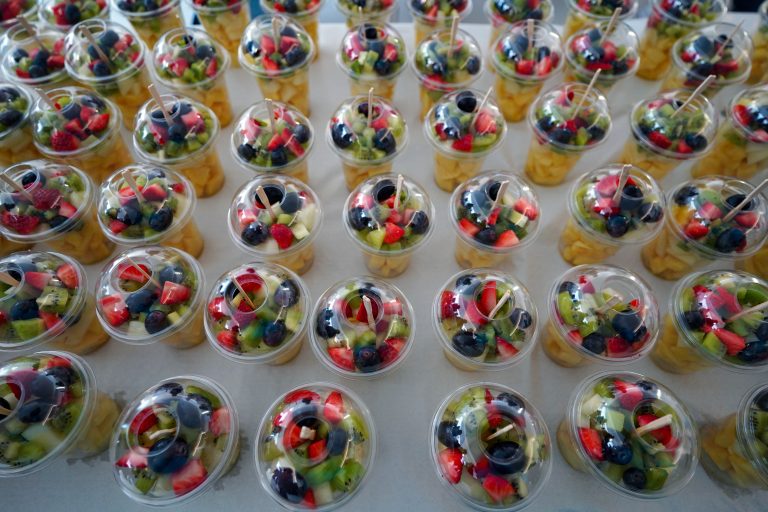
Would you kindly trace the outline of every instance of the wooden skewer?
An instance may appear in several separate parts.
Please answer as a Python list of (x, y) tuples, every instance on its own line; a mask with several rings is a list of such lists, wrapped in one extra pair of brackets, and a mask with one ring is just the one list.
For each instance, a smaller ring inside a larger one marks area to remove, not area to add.
[(614, 11), (603, 32), (599, 42), (601, 46), (605, 39), (611, 34), (615, 28), (619, 16), (621, 12), (621, 8), (617, 7)]
[(22, 16), (19, 16), (16, 18), (28, 34), (33, 38), (35, 42), (41, 50), (47, 50), (44, 45), (41, 39), (38, 37), (36, 29), (27, 19)]
[(15, 182), (14, 180), (4, 173), (0, 175), (0, 180), (1, 180), (11, 187), (18, 193), (24, 197), (28, 202), (33, 202), (33, 198), (31, 194), (22, 186)]
[(254, 312), (257, 309), (255, 304), (234, 276), (230, 276), (233, 283), (237, 289), (239, 293), (251, 308)]
[(637, 428), (635, 432), (638, 436), (642, 436), (650, 432), (663, 428), (672, 424), (673, 422), (673, 418), (671, 414), (667, 414), (641, 427)]
[[(362, 300), (363, 300), (363, 304), (366, 314), (367, 323), (370, 330), (375, 334), (376, 330), (375, 322), (373, 316), (371, 300), (367, 295), (363, 295)], [(381, 344), (377, 335), (376, 340), (376, 345), (377, 347)]]
[(459, 22), (459, 15), (454, 12), (450, 31), (450, 35), (448, 52), (448, 56), (452, 57), (454, 52), (454, 48), (456, 36), (457, 31)]
[(112, 65), (110, 60), (92, 34), (88, 28), (84, 26), (81, 26), (80, 29), (81, 32), (92, 46), (94, 46), (95, 50), (102, 61), (104, 61), (109, 68), (112, 69)]
[(471, 126), (473, 131), (476, 131), (475, 123), (477, 116), (482, 110), (485, 106), (493, 90), (493, 85), (488, 90), (472, 115), (473, 115), (472, 122)]
[(743, 21), (740, 21), (734, 28), (720, 47), (716, 52), (715, 57), (712, 61), (713, 64), (719, 61), (722, 57), (722, 53), (728, 44), (742, 27)]
[(9, 273), (5, 272), (0, 272), (0, 282), (4, 283), (12, 287), (16, 287), (20, 285), (19, 281), (12, 277)]
[(35, 91), (43, 102), (50, 108), (53, 113), (57, 115), (60, 119), (64, 120), (65, 119), (56, 104), (47, 94), (44, 90), (40, 89), (35, 89)]
[(404, 178), (402, 174), (398, 174), (395, 193), (394, 206), (395, 211), (399, 209), (400, 198), (400, 194), (403, 186)]
[(618, 187), (612, 199), (612, 202), (618, 204), (620, 200), (625, 185), (629, 176), (629, 171), (633, 165), (629, 164), (625, 164), (622, 168), (621, 173), (619, 177)]
[[(507, 189), (509, 182), (508, 180), (503, 180), (500, 184), (499, 188), (497, 192), (497, 195), (493, 202), (490, 211), (491, 215), (502, 201)], [(486, 221), (487, 224), (487, 218)]]
[(768, 309), (768, 301), (762, 303), (743, 310), (727, 319), (729, 323), (744, 316), (748, 315), (752, 313), (763, 311)]
[(765, 179), (756, 187), (748, 194), (745, 197), (742, 201), (727, 214), (722, 218), (723, 222), (728, 222), (734, 218), (738, 213), (750, 203), (752, 199), (764, 189), (768, 184), (768, 179)]
[(272, 100), (269, 98), (265, 98), (265, 102), (267, 110), (269, 117), (271, 130), (272, 134), (276, 134), (276, 128), (274, 116), (274, 106)]
[(695, 99), (716, 79), (715, 75), (709, 75), (689, 96), (686, 100), (669, 118), (673, 118), (679, 113), (686, 109), (691, 103)]
[(130, 171), (125, 171), (122, 176), (124, 180), (135, 195), (137, 199), (140, 203), (144, 203), (145, 199), (138, 185), (133, 178)]
[(165, 105), (154, 84), (149, 84), (148, 89), (155, 102), (156, 102), (162, 113), (165, 120), (169, 127), (173, 124), (173, 120), (165, 106)]
[(572, 115), (571, 119), (575, 118), (583, 107), (584, 103), (589, 96), (597, 81), (601, 73), (601, 69), (597, 69), (588, 85), (586, 89), (582, 95)]
[(514, 429), (516, 425), (514, 423), (510, 423), (510, 424), (499, 430), (490, 435), (485, 438), (486, 441), (490, 441), (500, 436), (505, 434), (510, 431)]
[(148, 435), (148, 437), (152, 440), (165, 435), (168, 434), (172, 434), (176, 432), (176, 428), (170, 428), (168, 429), (164, 429), (158, 430)]
[(129, 256), (126, 256), (126, 260), (131, 264), (131, 266), (138, 270), (145, 278), (155, 286), (159, 288), (161, 287), (160, 283), (150, 274), (148, 273), (138, 264)]
[(373, 96), (374, 88), (370, 87), (368, 92), (367, 115), (367, 126), (370, 127), (372, 122), (373, 112)]
[(491, 320), (493, 320), (495, 316), (509, 299), (511, 295), (511, 293), (508, 289), (502, 296), (496, 305), (493, 309), (488, 315)]
[(533, 44), (535, 25), (534, 19), (529, 18), (527, 21), (527, 27), (526, 25), (528, 46), (527, 47), (528, 51), (532, 50)]
[(259, 199), (263, 203), (264, 207), (268, 212), (273, 222), (276, 222), (277, 216), (272, 208), (271, 204), (268, 197), (265, 192), (263, 186), (259, 185), (256, 190), (256, 193)]

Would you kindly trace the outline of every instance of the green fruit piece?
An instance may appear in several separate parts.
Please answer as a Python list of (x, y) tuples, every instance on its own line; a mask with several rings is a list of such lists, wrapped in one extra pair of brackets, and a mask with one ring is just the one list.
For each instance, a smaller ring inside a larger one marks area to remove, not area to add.
[(336, 490), (342, 492), (350, 492), (355, 489), (365, 473), (364, 467), (357, 460), (347, 460), (341, 467), (331, 480), (331, 487)]
[(278, 447), (274, 439), (270, 436), (264, 443), (264, 448), (262, 451), (262, 455), (266, 461), (270, 461), (274, 460), (280, 457), (283, 453)]
[(167, 316), (168, 321), (173, 325), (178, 324), (181, 320), (181, 316), (180, 312), (169, 312)]
[(354, 444), (359, 444), (368, 440), (368, 432), (364, 420), (355, 412), (349, 412), (339, 425), (347, 431), (348, 437)]
[(145, 468), (146, 469), (134, 469), (134, 485), (139, 492), (146, 494), (154, 487), (157, 477), (155, 473)]
[(477, 501), (492, 504), (494, 503), (483, 487), (480, 481), (471, 476), (468, 471), (463, 471), (461, 477), (460, 485), (462, 486), (462, 492)]
[(662, 451), (655, 454), (655, 461), (657, 466), (663, 468), (670, 468), (675, 466), (674, 460), (671, 454)]
[(331, 481), (340, 470), (342, 464), (342, 460), (341, 456), (336, 456), (328, 459), (305, 472), (304, 477), (308, 485), (312, 487)]
[(65, 435), (68, 434), (77, 422), (82, 413), (82, 401), (73, 401), (65, 406), (62, 410), (61, 408), (58, 413), (50, 419), (49, 423), (51, 427)]
[(45, 324), (43, 320), (39, 318), (33, 318), (35, 319), (19, 320), (15, 320), (10, 323), (20, 339), (25, 340), (32, 339), (44, 333), (45, 331)]
[(367, 345), (371, 345), (375, 344), (376, 340), (376, 333), (369, 331), (365, 331), (358, 336), (355, 341), (355, 345), (363, 346)]
[(646, 479), (646, 483), (645, 490), (657, 491), (662, 489), (668, 477), (668, 474), (666, 470), (659, 468), (649, 468), (645, 470)]
[(288, 214), (282, 213), (277, 216), (277, 223), (286, 225), (290, 224), (293, 218), (292, 216)]
[(209, 400), (213, 408), (216, 409), (220, 408), (222, 405), (220, 399), (214, 394), (209, 391), (197, 386), (193, 385), (188, 385), (185, 390), (188, 395), (192, 394), (196, 394), (200, 395)]
[(19, 446), (17, 455), (15, 458), (13, 465), (17, 467), (23, 467), (37, 462), (45, 457), (47, 453), (46, 449), (42, 445), (31, 442), (29, 443), (24, 443)]
[(594, 392), (600, 396), (606, 398), (614, 398), (612, 383), (607, 379), (603, 379), (596, 384), (594, 388)]
[(606, 420), (606, 426), (610, 429), (620, 432), (623, 430), (625, 422), (625, 415), (619, 411), (615, 409), (606, 409), (604, 412), (604, 416)]
[(742, 305), (746, 304), (750, 306), (761, 304), (768, 301), (768, 290), (764, 289), (761, 285), (751, 284), (745, 288), (741, 289), (737, 292), (737, 298)]
[(168, 411), (164, 409), (155, 409), (154, 412), (158, 422), (157, 424), (159, 429), (164, 430), (170, 429), (176, 427), (176, 421), (172, 415)]
[(574, 302), (568, 292), (561, 292), (558, 296), (557, 302), (558, 308), (558, 312), (566, 324), (571, 325), (577, 325), (578, 323), (576, 319), (575, 308)]
[(394, 316), (391, 321), (387, 335), (388, 338), (398, 337), (400, 338), (404, 338), (408, 336), (410, 331), (407, 321), (404, 317), (398, 316)]
[(286, 327), (289, 331), (294, 332), (298, 331), (300, 325), (303, 317), (301, 310), (297, 308), (292, 309), (288, 310), (285, 320)]
[(69, 293), (65, 288), (50, 286), (46, 286), (36, 301), (40, 309), (47, 312), (52, 312), (60, 314), (66, 312), (69, 301)]
[(599, 329), (599, 324), (597, 316), (590, 316), (583, 321), (579, 326), (579, 332), (582, 337), (585, 337), (595, 332)]
[(41, 423), (37, 423), (29, 426), (20, 434), (28, 441), (38, 444), (46, 449), (46, 451), (51, 451), (60, 445), (62, 441), (62, 437), (58, 433), (53, 430), (46, 424)]
[(605, 465), (601, 468), (605, 476), (615, 482), (621, 482), (623, 474), (626, 468), (626, 466), (619, 465), (610, 463), (605, 463)]
[(379, 229), (369, 232), (366, 236), (366, 241), (375, 249), (380, 249), (383, 243), (386, 233), (384, 229)]
[(702, 341), (702, 347), (709, 352), (718, 357), (722, 357), (725, 352), (725, 347), (720, 341), (713, 331), (708, 332)]

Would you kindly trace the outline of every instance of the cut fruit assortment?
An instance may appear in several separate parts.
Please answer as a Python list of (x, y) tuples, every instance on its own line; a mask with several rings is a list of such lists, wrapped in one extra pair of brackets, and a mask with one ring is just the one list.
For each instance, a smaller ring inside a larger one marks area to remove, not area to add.
[(108, 18), (109, 14), (109, 4), (107, 0), (40, 0), (39, 10), (38, 14), (40, 19), (45, 25), (63, 30), (67, 30), (78, 23), (84, 21), (94, 18)]
[(229, 53), (233, 63), (237, 63), (238, 47), (240, 43), (240, 39), (250, 19), (249, 4), (246, 0), (185, 0), (187, 5), (190, 6), (199, 19), (205, 31), (217, 40)]
[(346, 17), (346, 23), (348, 28), (353, 29), (363, 21), (370, 23), (381, 24), (388, 23), (390, 16), (397, 8), (397, 4), (396, 0), (336, 0), (336, 6), (341, 13)]
[(233, 401), (225, 389), (210, 379), (200, 376), (178, 376), (164, 380), (140, 394), (123, 411), (111, 439), (110, 456), (114, 476), (123, 492), (130, 498), (144, 505), (167, 506), (186, 503), (208, 491), (235, 463), (239, 455), (239, 424)]
[(313, 60), (319, 56), (319, 32), (318, 28), (319, 24), (318, 16), (324, 0), (260, 0), (261, 9), (273, 15), (278, 14), (287, 17), (294, 23), (298, 24), (301, 28), (310, 37), (313, 46), (317, 52), (311, 55)]
[[(53, 29), (36, 29), (36, 34), (30, 34), (24, 26), (19, 24), (9, 29), (2, 38), (2, 66), (5, 76), (12, 82), (33, 87), (40, 87), (46, 89), (67, 85), (68, 77), (65, 67), (65, 32)], [(42, 43), (43, 48), (39, 47), (38, 40)]]
[(753, 85), (765, 82), (768, 74), (768, 4), (764, 0), (758, 8), (759, 22), (756, 30), (752, 35), (752, 41), (754, 48), (752, 56), (752, 68), (747, 83)]
[(6, 31), (19, 23), (19, 18), (23, 18), (30, 22), (37, 19), (37, 12), (38, 4), (37, 0), (11, 0), (4, 3), (0, 8), (0, 30)]
[(610, 22), (603, 22), (593, 27), (584, 29), (571, 36), (566, 43), (566, 64), (565, 81), (577, 81), (583, 83), (589, 83), (598, 69), (601, 73), (595, 83), (604, 94), (608, 94), (613, 85), (625, 78), (634, 74), (639, 63), (637, 51), (638, 43), (638, 37), (634, 30), (626, 23), (618, 22), (610, 32), (606, 32)]
[(434, 32), (450, 28), (455, 15), (462, 19), (471, 13), (472, 9), (472, 0), (409, 0), (407, 4), (413, 19), (415, 34), (414, 40), (417, 45)]
[(114, 9), (129, 21), (132, 27), (148, 47), (152, 48), (160, 37), (167, 32), (177, 28), (181, 28), (180, 10), (179, 6), (180, 0), (113, 0)]
[(30, 90), (23, 86), (0, 81), (0, 165), (7, 167), (15, 163), (35, 159), (40, 156), (34, 145), (30, 120), (30, 115), (33, 103), (33, 98)]
[(570, 9), (566, 18), (563, 31), (563, 38), (569, 38), (574, 34), (589, 27), (609, 20), (616, 9), (620, 9), (619, 20), (625, 21), (635, 16), (640, 2), (633, 0), (569, 0)]
[(486, 0), (484, 7), (484, 12), (490, 21), (491, 29), (490, 41), (492, 45), (500, 36), (508, 31), (515, 24), (529, 20), (542, 21), (546, 22), (550, 20), (554, 13), (554, 7), (551, 0)]

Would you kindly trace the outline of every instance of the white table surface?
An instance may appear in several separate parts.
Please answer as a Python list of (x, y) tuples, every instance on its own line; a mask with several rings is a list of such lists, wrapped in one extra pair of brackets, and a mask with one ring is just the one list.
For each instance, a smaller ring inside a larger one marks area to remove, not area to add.
[[(373, 382), (348, 381), (336, 376), (319, 364), (308, 345), (292, 363), (277, 367), (237, 364), (220, 356), (206, 343), (182, 352), (161, 344), (139, 347), (113, 341), (88, 357), (101, 388), (124, 403), (163, 378), (184, 374), (204, 374), (224, 385), (235, 398), (243, 441), (238, 464), (205, 495), (181, 508), (188, 511), (281, 510), (256, 481), (253, 450), (255, 430), (266, 409), (279, 395), (296, 386), (315, 381), (339, 382), (357, 391), (372, 412), (378, 435), (378, 448), (370, 479), (344, 510), (391, 511), (465, 510), (465, 506), (448, 494), (437, 478), (426, 444), (431, 420), (438, 404), (461, 384), (484, 381), (498, 382), (522, 392), (541, 411), (552, 434), (561, 420), (572, 389), (583, 379), (604, 367), (566, 369), (553, 364), (538, 347), (519, 365), (502, 372), (462, 372), (445, 360), (430, 319), (433, 297), (443, 283), (460, 269), (453, 258), (454, 232), (448, 222), (448, 194), (438, 189), (432, 178), (432, 152), (423, 137), (417, 117), (419, 109), (416, 81), (409, 69), (400, 78), (394, 100), (409, 122), (411, 139), (403, 155), (396, 160), (394, 168), (423, 183), (437, 205), (436, 235), (416, 254), (407, 272), (392, 280), (412, 302), (416, 316), (415, 347), (397, 373)], [(328, 286), (343, 278), (367, 272), (359, 255), (339, 221), (346, 192), (338, 160), (326, 145), (323, 132), (333, 109), (349, 94), (346, 80), (335, 65), (334, 55), (344, 30), (342, 24), (321, 25), (321, 56), (311, 69), (312, 123), (319, 136), (310, 158), (310, 181), (324, 206), (325, 220), (316, 242), (316, 262), (305, 278), (314, 301)], [(677, 495), (655, 503), (625, 499), (603, 488), (595, 479), (568, 466), (553, 443), (553, 472), (544, 490), (528, 510), (567, 511), (617, 510), (651, 512), (677, 509), (703, 512), (729, 510), (766, 511), (767, 493), (748, 494), (723, 491), (699, 468), (689, 485)], [(563, 197), (575, 177), (615, 157), (628, 134), (627, 112), (633, 102), (652, 94), (659, 84), (630, 79), (614, 89), (609, 98), (614, 116), (614, 128), (607, 142), (582, 158), (566, 184), (553, 188), (536, 187), (542, 202), (542, 233), (533, 245), (503, 267), (529, 287), (541, 313), (550, 284), (569, 267), (558, 255), (557, 242), (566, 212)], [(140, 510), (144, 508), (123, 495), (113, 477), (107, 453), (87, 460), (59, 460), (34, 476), (0, 481), (1, 510)], [(230, 127), (220, 135), (218, 146), (227, 177), (225, 186), (215, 197), (199, 200), (195, 216), (207, 244), (201, 259), (208, 287), (225, 271), (250, 259), (234, 247), (226, 231), (226, 212), (234, 192), (250, 177), (234, 163), (229, 148)], [(627, 367), (667, 383), (698, 416), (720, 417), (734, 410), (744, 393), (759, 382), (768, 382), (767, 375), (739, 375), (712, 368), (686, 377), (667, 374), (646, 360)], [(522, 170), (531, 133), (524, 122), (511, 126), (502, 149), (487, 160), (486, 169)], [(227, 76), (235, 113), (262, 98), (255, 81), (244, 70), (236, 69)], [(672, 285), (646, 273), (637, 252), (626, 249), (608, 261), (639, 273), (651, 283), (664, 308)], [(688, 166), (683, 166), (663, 180), (667, 188), (688, 178)], [(489, 32), (488, 25), (467, 25), (485, 49)], [(412, 26), (400, 24), (410, 52), (414, 49)], [(729, 20), (745, 18), (745, 28), (753, 32), (757, 17), (728, 15)], [(477, 87), (484, 90), (491, 84), (491, 75), (485, 72)], [(91, 285), (101, 265), (88, 267)], [(725, 90), (718, 99), (730, 97), (734, 90)], [(644, 24), (637, 19), (633, 23), (640, 33)]]

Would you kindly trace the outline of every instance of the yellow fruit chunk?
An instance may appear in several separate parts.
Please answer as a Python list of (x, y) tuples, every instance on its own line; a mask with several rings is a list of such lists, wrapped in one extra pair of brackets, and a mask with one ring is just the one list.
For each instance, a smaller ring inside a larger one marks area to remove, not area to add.
[(590, 234), (583, 228), (577, 225), (578, 224), (570, 217), (567, 223), (561, 234), (559, 244), (559, 251), (564, 260), (572, 265), (591, 264), (601, 262), (618, 252), (620, 245), (603, 243), (598, 239)]
[(551, 145), (547, 142), (539, 142), (535, 136), (530, 145), (524, 169), (527, 176), (536, 184), (550, 186), (558, 185), (564, 181), (567, 175), (581, 157), (581, 152), (570, 152), (553, 150)]

